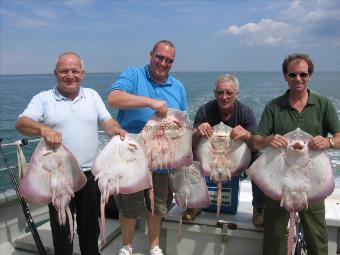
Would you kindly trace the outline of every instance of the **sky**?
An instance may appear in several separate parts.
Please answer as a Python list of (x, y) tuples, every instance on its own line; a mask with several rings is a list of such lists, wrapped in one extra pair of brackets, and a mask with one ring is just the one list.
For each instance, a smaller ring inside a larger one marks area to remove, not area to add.
[(314, 61), (316, 71), (340, 71), (340, 1), (336, 0), (265, 0), (229, 0), (224, 1), (204, 0), (125, 0), (49, 0), (0, 0), (0, 74), (48, 74), (53, 72), (56, 57), (64, 51), (76, 51), (84, 60), (86, 72), (120, 72), (130, 66), (143, 66), (149, 62), (149, 53), (156, 41), (164, 39), (172, 41), (176, 46), (176, 58), (171, 71), (281, 71), (281, 64), (286, 55), (297, 52), (308, 53)]

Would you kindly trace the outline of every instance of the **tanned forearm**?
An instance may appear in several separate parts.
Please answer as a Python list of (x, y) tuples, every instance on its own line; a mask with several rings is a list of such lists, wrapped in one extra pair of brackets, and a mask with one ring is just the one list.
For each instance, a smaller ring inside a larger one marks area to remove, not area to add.
[(104, 131), (109, 137), (113, 137), (115, 135), (121, 135), (119, 136), (124, 137), (126, 132), (122, 129), (121, 128), (118, 122), (111, 118), (102, 123), (102, 125), (101, 125), (104, 130)]
[(200, 133), (197, 128), (193, 128), (192, 133), (192, 148), (194, 149), (197, 145), (199, 141), (201, 136)]
[(337, 133), (332, 137), (331, 138), (332, 141), (334, 145), (333, 144), (332, 149), (340, 149), (340, 132)]
[(26, 117), (21, 117), (17, 120), (16, 125), (16, 129), (21, 133), (28, 136), (40, 136), (44, 137), (47, 144), (53, 148), (55, 148), (59, 147), (62, 141), (62, 136), (59, 132), (54, 130), (46, 125), (43, 124), (33, 120), (33, 119)]
[(150, 98), (142, 96), (138, 96), (131, 94), (128, 93), (124, 91), (114, 90), (109, 93), (108, 98), (108, 104), (112, 107), (122, 109), (136, 108), (145, 107), (151, 107), (154, 100)]
[(258, 151), (254, 146), (252, 138), (253, 137), (251, 133), (249, 131), (243, 138), (243, 139), (246, 143), (248, 146), (250, 151), (252, 152), (256, 152)]
[(45, 125), (32, 119), (27, 117), (20, 117), (17, 121), (15, 126), (18, 131), (23, 134), (27, 136), (41, 136), (42, 134), (42, 129), (43, 129)]
[(125, 109), (135, 108), (148, 107), (156, 111), (159, 117), (165, 117), (168, 111), (167, 104), (165, 101), (153, 99), (148, 97), (134, 95), (126, 92), (117, 90), (112, 90), (108, 96), (108, 104), (114, 108)]
[(271, 138), (271, 136), (266, 136), (266, 137), (259, 135), (252, 135), (252, 145), (251, 147), (256, 150), (261, 150), (269, 146), (270, 146)]

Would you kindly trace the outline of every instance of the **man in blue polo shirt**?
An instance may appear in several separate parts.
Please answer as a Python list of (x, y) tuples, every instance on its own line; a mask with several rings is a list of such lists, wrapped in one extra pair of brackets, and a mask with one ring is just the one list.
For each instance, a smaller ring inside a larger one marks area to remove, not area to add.
[[(95, 255), (99, 255), (98, 240), (100, 230), (98, 220), (99, 205), (100, 193), (98, 187), (90, 170), (93, 162), (97, 154), (98, 142), (98, 122), (102, 126), (106, 134), (110, 136), (117, 135), (125, 136), (125, 131), (121, 129), (118, 123), (114, 121), (97, 92), (91, 89), (80, 87), (80, 84), (84, 76), (84, 71), (83, 62), (77, 54), (72, 52), (67, 52), (58, 56), (54, 72), (57, 83), (56, 87), (47, 91), (41, 92), (32, 98), (29, 104), (22, 114), (18, 118), (16, 125), (17, 130), (25, 135), (32, 136), (42, 136), (50, 147), (57, 148), (62, 143), (69, 149), (79, 162), (80, 166), (87, 178), (87, 183), (82, 189), (75, 193), (75, 197), (71, 199), (69, 206), (73, 215), (76, 211), (77, 232), (78, 232), (81, 254)], [(56, 255), (73, 255), (73, 243), (69, 239), (69, 225), (60, 226), (58, 222), (58, 214), (52, 204), (49, 204), (50, 221), (52, 233), (54, 249)]]
[[(134, 133), (139, 133), (150, 118), (155, 112), (161, 117), (166, 115), (168, 107), (186, 111), (187, 107), (186, 93), (182, 83), (169, 74), (171, 68), (175, 57), (175, 46), (169, 41), (163, 40), (156, 43), (150, 53), (150, 64), (143, 67), (128, 68), (120, 75), (115, 83), (111, 86), (108, 98), (108, 102), (111, 106), (119, 109), (117, 119), (121, 126), (129, 132)], [(151, 214), (149, 197), (148, 192), (143, 191), (127, 195), (118, 195), (116, 199), (120, 212), (119, 216), (123, 239), (123, 246), (118, 255), (132, 255), (132, 243), (136, 221), (144, 212), (144, 198), (147, 205), (147, 220), (149, 232), (150, 248), (150, 255), (163, 255), (162, 251), (159, 247), (159, 242), (162, 219), (167, 213), (172, 201), (172, 193), (169, 189), (168, 169), (162, 169), (153, 173), (153, 182), (155, 210), (155, 215)]]

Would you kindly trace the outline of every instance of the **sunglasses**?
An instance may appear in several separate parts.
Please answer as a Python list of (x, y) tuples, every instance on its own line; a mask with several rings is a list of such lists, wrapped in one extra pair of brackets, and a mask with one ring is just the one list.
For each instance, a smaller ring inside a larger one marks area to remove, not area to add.
[(165, 61), (166, 64), (171, 64), (175, 61), (174, 60), (161, 55), (155, 55), (155, 56), (161, 63), (164, 59)]
[(300, 78), (305, 78), (309, 77), (309, 73), (305, 72), (297, 73), (295, 73), (291, 72), (293, 73), (288, 73), (287, 76), (293, 79), (297, 77), (298, 76), (302, 77)]
[(229, 97), (234, 95), (235, 94), (237, 93), (233, 91), (221, 90), (215, 90), (216, 95), (218, 96), (222, 96), (224, 95), (229, 96)]

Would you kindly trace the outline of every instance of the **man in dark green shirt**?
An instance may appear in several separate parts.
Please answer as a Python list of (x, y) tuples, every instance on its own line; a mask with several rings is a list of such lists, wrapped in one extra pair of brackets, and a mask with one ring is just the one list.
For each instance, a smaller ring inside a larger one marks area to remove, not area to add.
[[(277, 148), (287, 146), (289, 142), (282, 136), (285, 134), (299, 128), (313, 136), (309, 144), (310, 149), (319, 150), (323, 150), (329, 148), (336, 149), (340, 149), (340, 122), (335, 108), (330, 100), (322, 96), (315, 94), (308, 89), (308, 84), (313, 73), (314, 67), (312, 62), (308, 55), (302, 54), (295, 54), (287, 56), (282, 65), (284, 77), (288, 84), (289, 88), (285, 94), (272, 100), (265, 108), (263, 113), (257, 130), (253, 139), (254, 147), (259, 150), (263, 149), (269, 146)], [(263, 254), (267, 255), (282, 254), (279, 252), (285, 252), (286, 242), (285, 236), (289, 215), (288, 211), (284, 208), (280, 207), (280, 202), (268, 198), (266, 204), (266, 209), (264, 219), (265, 228), (263, 246)], [(310, 205), (309, 208), (299, 212), (307, 247), (312, 254), (317, 254), (328, 255), (328, 241), (327, 228), (325, 220), (325, 209), (324, 200)], [(327, 137), (329, 132), (333, 137)]]

